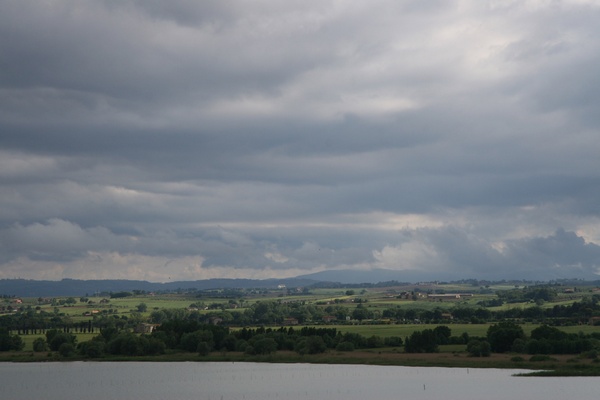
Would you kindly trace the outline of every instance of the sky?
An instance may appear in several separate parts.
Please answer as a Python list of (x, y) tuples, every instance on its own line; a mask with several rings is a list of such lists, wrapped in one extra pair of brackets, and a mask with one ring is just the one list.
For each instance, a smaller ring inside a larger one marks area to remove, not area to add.
[(600, 279), (600, 2), (593, 0), (465, 0), (315, 1), (69, 0), (0, 0), (0, 279), (138, 279), (156, 282), (218, 278), (287, 278), (321, 271), (385, 269), (416, 272), (449, 279)]

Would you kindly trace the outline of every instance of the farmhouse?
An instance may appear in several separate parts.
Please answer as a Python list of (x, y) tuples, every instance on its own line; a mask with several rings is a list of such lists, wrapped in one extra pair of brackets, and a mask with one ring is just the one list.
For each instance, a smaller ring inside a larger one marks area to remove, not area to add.
[(431, 300), (437, 300), (441, 301), (446, 300), (460, 300), (461, 297), (460, 294), (428, 294), (427, 298)]

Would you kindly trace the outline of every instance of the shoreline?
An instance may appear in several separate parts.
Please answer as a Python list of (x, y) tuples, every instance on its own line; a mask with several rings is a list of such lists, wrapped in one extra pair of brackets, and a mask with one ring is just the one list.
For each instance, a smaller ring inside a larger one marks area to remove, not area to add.
[(237, 362), (278, 363), (341, 364), (418, 367), (471, 368), (487, 368), (531, 370), (531, 373), (518, 374), (521, 376), (600, 376), (600, 363), (590, 359), (577, 358), (571, 355), (555, 355), (544, 361), (530, 361), (527, 356), (521, 358), (521, 361), (515, 361), (516, 354), (493, 354), (489, 357), (471, 357), (464, 353), (412, 353), (369, 351), (339, 352), (330, 352), (312, 355), (300, 355), (294, 352), (280, 351), (269, 355), (248, 355), (236, 352), (223, 353), (219, 352), (214, 352), (206, 356), (200, 356), (195, 353), (174, 352), (157, 356), (108, 356), (97, 358), (89, 358), (77, 356), (69, 357), (62, 357), (55, 353), (12, 352), (0, 354), (0, 362), (104, 362)]

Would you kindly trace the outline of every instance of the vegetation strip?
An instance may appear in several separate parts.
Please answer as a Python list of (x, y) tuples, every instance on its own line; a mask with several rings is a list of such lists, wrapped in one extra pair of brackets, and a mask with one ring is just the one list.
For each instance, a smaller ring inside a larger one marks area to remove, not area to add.
[(0, 361), (45, 361), (68, 360), (228, 361), (340, 363), (390, 365), (532, 369), (534, 375), (599, 376), (598, 352), (600, 348), (600, 294), (596, 286), (565, 288), (561, 285), (544, 285), (495, 287), (487, 284), (474, 291), (472, 285), (429, 285), (414, 286), (381, 286), (365, 288), (325, 288), (188, 291), (177, 293), (116, 292), (78, 298), (26, 299), (4, 296), (0, 319)]

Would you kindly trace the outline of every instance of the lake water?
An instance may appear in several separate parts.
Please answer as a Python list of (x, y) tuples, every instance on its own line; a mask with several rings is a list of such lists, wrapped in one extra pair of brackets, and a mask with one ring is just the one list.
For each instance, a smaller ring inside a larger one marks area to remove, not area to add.
[(596, 399), (600, 390), (600, 378), (596, 377), (512, 377), (518, 370), (484, 369), (345, 365), (225, 363), (183, 362), (162, 363), (146, 362), (76, 362), (50, 363), (0, 363), (0, 398), (10, 400), (32, 399), (61, 400), (71, 399), (100, 400), (112, 399), (227, 400), (235, 399), (254, 400), (280, 399), (285, 400), (326, 399), (331, 400), (444, 399), (476, 400), (513, 399)]

